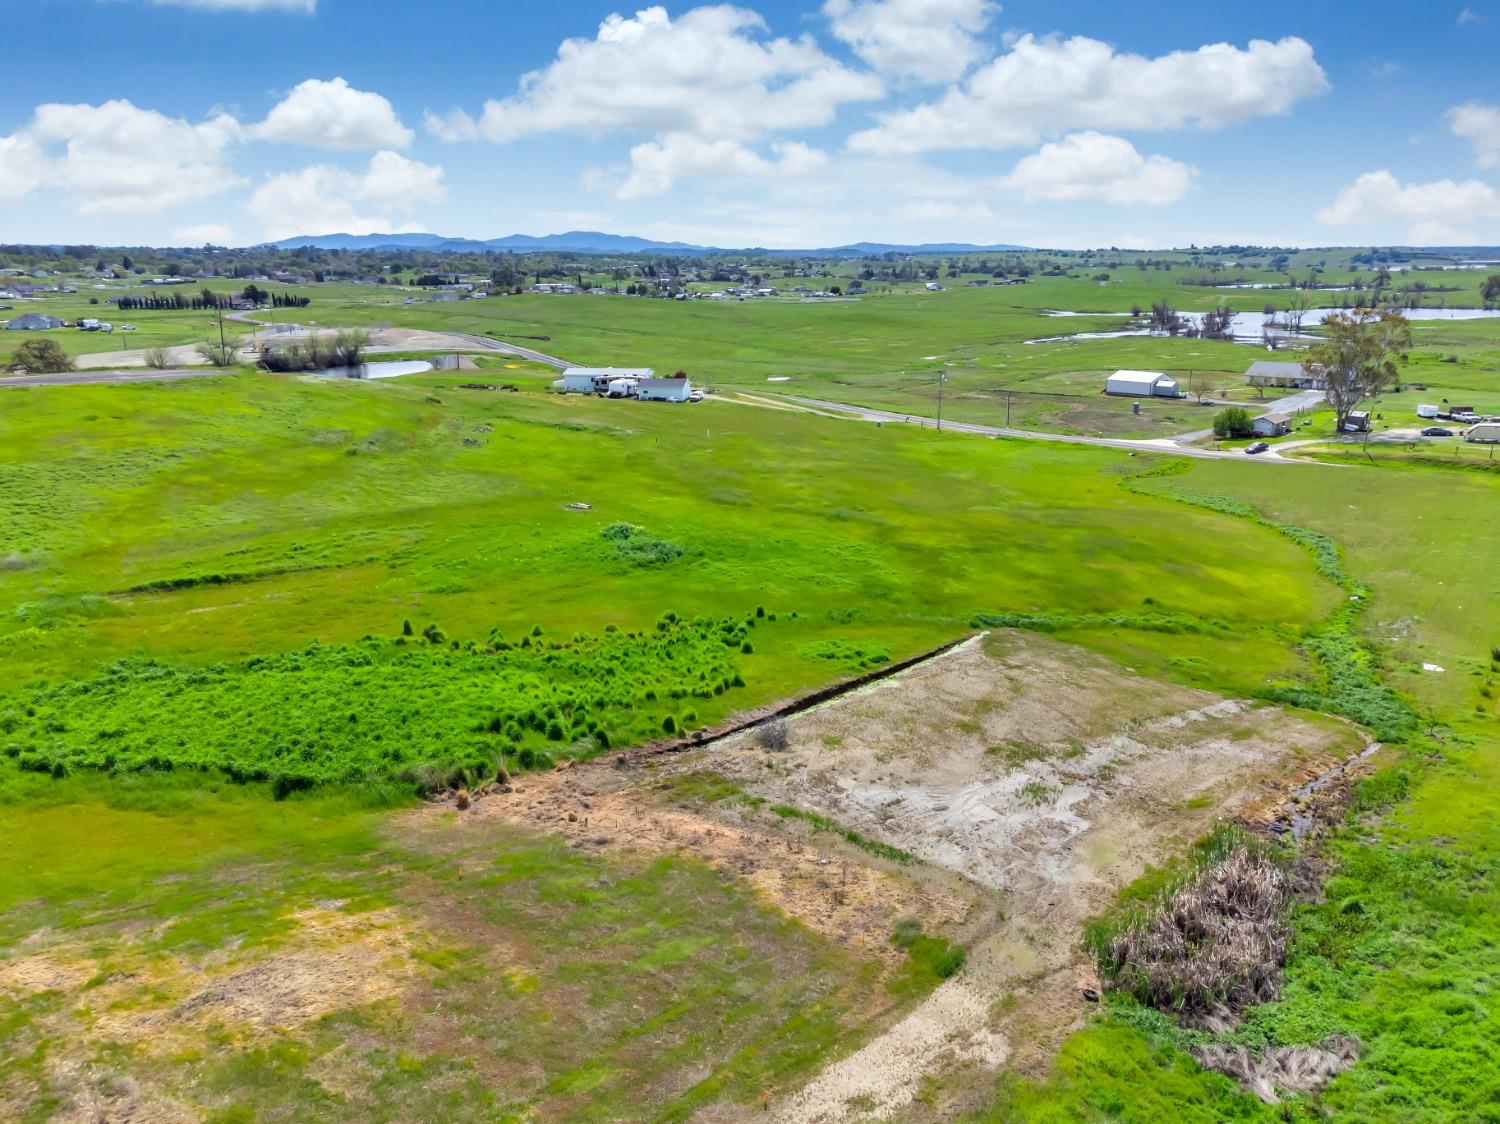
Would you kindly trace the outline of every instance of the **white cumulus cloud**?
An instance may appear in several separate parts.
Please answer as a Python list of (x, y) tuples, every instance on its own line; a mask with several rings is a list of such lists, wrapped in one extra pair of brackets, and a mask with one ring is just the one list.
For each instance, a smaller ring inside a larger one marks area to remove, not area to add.
[[(634, 146), (630, 152), (630, 171), (615, 190), (616, 198), (628, 200), (664, 194), (680, 179), (734, 180), (775, 175), (806, 175), (824, 168), (828, 162), (826, 153), (800, 142), (776, 142), (771, 146), (776, 158), (768, 158), (733, 140), (705, 140), (686, 134), (674, 133)], [(605, 186), (610, 180), (607, 172), (592, 171), (588, 178), (596, 186)]]
[(985, 47), (979, 37), (1001, 6), (991, 0), (826, 0), (823, 10), (834, 36), (848, 45), (859, 58), (881, 73), (935, 83), (956, 80), (984, 56)]
[(122, 99), (97, 105), (48, 103), (37, 107), (30, 122), (14, 135), (0, 139), (0, 197), (15, 200), (43, 187), (64, 189), (82, 214), (150, 214), (215, 195), (243, 182), (227, 168), (227, 156), (243, 135), (237, 120), (223, 113), (197, 124), (138, 107)]
[(1416, 243), (1433, 243), (1468, 240), (1469, 234), (1451, 224), (1479, 219), (1500, 219), (1500, 192), (1487, 183), (1473, 179), (1462, 181), (1446, 179), (1420, 184), (1401, 183), (1388, 169), (1363, 174), (1339, 192), (1332, 204), (1317, 215), (1318, 221), (1331, 226), (1377, 226), (1382, 224), (1403, 228), (1409, 241)]
[(328, 81), (308, 79), (297, 86), (272, 109), (265, 121), (251, 129), (251, 135), (258, 139), (308, 147), (338, 150), (386, 149), (406, 148), (411, 142), (414, 134), (400, 120), (390, 102), (382, 95), (353, 88), (345, 79), (339, 77)]
[(16, 202), (28, 195), (42, 184), (47, 174), (47, 162), (33, 138), (23, 131), (8, 137), (0, 137), (0, 202)]
[(1275, 42), (1253, 39), (1245, 49), (1223, 42), (1154, 57), (1119, 52), (1107, 43), (1085, 37), (1041, 38), (1028, 34), (1016, 39), (1011, 48), (934, 102), (882, 115), (878, 127), (852, 135), (850, 149), (873, 154), (913, 153), (944, 149), (1001, 148), (1035, 143), (1050, 134), (1077, 129), (1139, 129), (1216, 128), (1254, 117), (1284, 114), (1303, 99), (1327, 91), (1328, 81), (1309, 44), (1293, 36)]
[(390, 150), (376, 153), (365, 171), (354, 172), (331, 164), (320, 164), (271, 177), (253, 192), (248, 210), (265, 225), (267, 238), (273, 240), (300, 234), (352, 233), (357, 234), (398, 232), (422, 227), (394, 220), (391, 216), (422, 203), (441, 201), (446, 195), (441, 167), (417, 162)]
[(756, 140), (782, 130), (822, 126), (832, 120), (841, 104), (880, 97), (884, 87), (876, 76), (851, 70), (824, 53), (811, 38), (766, 38), (766, 23), (758, 13), (726, 4), (693, 8), (674, 20), (662, 5), (643, 9), (631, 19), (615, 13), (602, 22), (594, 39), (577, 38), (563, 41), (552, 64), (523, 76), (514, 95), (488, 102), (477, 119), (461, 111), (426, 115), (429, 132), (448, 140), (481, 138), (500, 143), (549, 132), (596, 136), (617, 132), (689, 134), (710, 140)]
[(1143, 156), (1129, 141), (1119, 137), (1088, 131), (1069, 135), (1020, 160), (1010, 174), (999, 181), (1001, 187), (1018, 192), (1028, 200), (1057, 201), (1099, 201), (1123, 206), (1160, 205), (1176, 202), (1185, 196), (1197, 177), (1197, 168), (1162, 155)]
[(1453, 135), (1468, 142), (1473, 148), (1477, 164), (1481, 167), (1500, 167), (1500, 107), (1473, 102), (1453, 108), (1448, 115), (1449, 128)]

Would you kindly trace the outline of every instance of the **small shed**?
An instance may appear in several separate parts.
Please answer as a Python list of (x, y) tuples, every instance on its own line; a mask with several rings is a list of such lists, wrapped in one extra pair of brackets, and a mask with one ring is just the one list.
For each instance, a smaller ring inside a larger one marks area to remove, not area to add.
[(1343, 427), (1344, 432), (1371, 432), (1371, 414), (1366, 411), (1353, 411), (1346, 417)]
[(12, 319), (6, 324), (7, 330), (15, 331), (24, 330), (46, 330), (57, 329), (63, 327), (63, 321), (57, 317), (40, 313), (28, 313)]
[(641, 378), (637, 388), (637, 397), (644, 401), (661, 401), (680, 402), (687, 401), (691, 393), (691, 382), (686, 377), (665, 379)]
[(1272, 412), (1253, 420), (1252, 429), (1256, 436), (1263, 437), (1278, 437), (1283, 436), (1291, 432), (1291, 416), (1281, 412)]
[(1463, 436), (1466, 441), (1472, 443), (1500, 444), (1500, 422), (1481, 422), (1464, 431)]
[(1119, 370), (1107, 379), (1106, 394), (1124, 396), (1178, 398), (1182, 396), (1177, 382), (1165, 373), (1131, 370)]
[(1324, 380), (1319, 373), (1306, 369), (1301, 363), (1258, 360), (1247, 369), (1245, 380), (1248, 386), (1265, 388), (1320, 389), (1324, 387)]

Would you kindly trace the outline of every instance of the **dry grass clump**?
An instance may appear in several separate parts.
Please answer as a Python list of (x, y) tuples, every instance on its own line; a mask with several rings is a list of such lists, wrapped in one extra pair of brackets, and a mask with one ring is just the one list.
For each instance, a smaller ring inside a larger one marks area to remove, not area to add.
[(1290, 928), (1286, 916), (1292, 890), (1286, 872), (1265, 848), (1239, 833), (1222, 832), (1206, 846), (1199, 865), (1188, 878), (1163, 890), (1155, 901), (1120, 920), (1097, 923), (1087, 936), (1108, 986), (1128, 991), (1144, 1004), (1175, 1013), (1185, 1024), (1219, 1030), (1231, 1024), (1235, 1014), (1249, 1006), (1277, 998)]
[(1193, 1048), (1192, 1053), (1202, 1066), (1235, 1079), (1267, 1104), (1280, 1104), (1279, 1092), (1305, 1093), (1318, 1091), (1337, 1074), (1351, 1067), (1359, 1059), (1360, 1047), (1357, 1039), (1346, 1036), (1331, 1036), (1318, 1046), (1279, 1047), (1267, 1050), (1258, 1056), (1242, 1046), (1215, 1044)]
[(755, 730), (755, 740), (762, 748), (775, 752), (784, 752), (790, 748), (790, 735), (787, 721), (780, 717), (769, 720)]

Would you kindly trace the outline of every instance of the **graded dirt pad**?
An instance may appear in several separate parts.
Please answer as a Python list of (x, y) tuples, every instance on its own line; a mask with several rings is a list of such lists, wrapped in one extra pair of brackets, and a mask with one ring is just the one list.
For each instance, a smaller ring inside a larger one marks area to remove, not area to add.
[[(944, 928), (962, 921), (971, 908), (969, 899), (944, 885), (924, 884), (871, 865), (867, 857), (830, 839), (806, 839), (794, 830), (780, 831), (750, 815), (737, 816), (733, 809), (686, 809), (664, 805), (649, 780), (661, 771), (622, 772), (601, 764), (526, 777), (516, 792), (477, 798), (470, 811), (482, 817), (498, 817), (559, 833), (581, 847), (593, 849), (627, 849), (652, 854), (687, 853), (748, 882), (768, 902), (821, 935), (896, 960), (901, 955), (888, 941), (894, 925), (905, 917), (917, 917), (931, 928)], [(676, 760), (671, 771), (681, 771), (682, 763)]]
[[(75, 357), (75, 366), (81, 370), (131, 368), (146, 368), (146, 348), (110, 352), (103, 352), (84, 354)], [(169, 367), (207, 366), (209, 361), (200, 354), (195, 345), (181, 345), (163, 349), (167, 354)]]
[(810, 1122), (888, 1116), (910, 1105), (924, 1075), (975, 1061), (991, 1066), (1002, 1057), (1027, 1074), (1042, 1071), (1055, 1047), (1089, 1010), (1080, 988), (1098, 985), (1079, 945), (1084, 919), (1104, 909), (1122, 886), (1182, 849), (1223, 817), (1264, 813), (1300, 780), (1356, 753), (1364, 740), (1348, 725), (1142, 678), (1090, 652), (1034, 634), (999, 631), (921, 667), (792, 719), (790, 751), (770, 754), (746, 736), (717, 745), (696, 764), (738, 781), (749, 793), (819, 814), (990, 890), (998, 920), (970, 946), (969, 966), (902, 1022), (856, 1054), (834, 1065), (779, 1108), (778, 1119)]

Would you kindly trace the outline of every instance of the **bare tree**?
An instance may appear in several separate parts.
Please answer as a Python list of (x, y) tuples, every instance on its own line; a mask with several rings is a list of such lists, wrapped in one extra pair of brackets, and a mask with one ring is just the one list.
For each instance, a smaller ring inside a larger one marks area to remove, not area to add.
[(165, 369), (171, 365), (171, 355), (167, 348), (160, 347), (152, 347), (146, 349), (143, 354), (143, 359), (146, 366), (153, 369)]
[(1286, 326), (1293, 335), (1301, 334), (1304, 317), (1311, 307), (1311, 303), (1309, 299), (1301, 295), (1293, 297), (1290, 301), (1285, 317)]
[(1370, 310), (1357, 310), (1351, 313), (1333, 313), (1324, 322), (1326, 339), (1311, 349), (1306, 367), (1320, 370), (1325, 383), (1327, 401), (1335, 409), (1337, 430), (1342, 431), (1349, 416), (1361, 403), (1397, 382), (1397, 363), (1404, 359), (1413, 339), (1410, 323), (1398, 312), (1377, 313)]
[(1204, 338), (1224, 340), (1232, 338), (1233, 310), (1225, 304), (1203, 314), (1201, 333)]
[(1170, 306), (1167, 300), (1163, 299), (1152, 304), (1150, 320), (1153, 330), (1167, 332), (1175, 336), (1182, 330), (1183, 320)]

